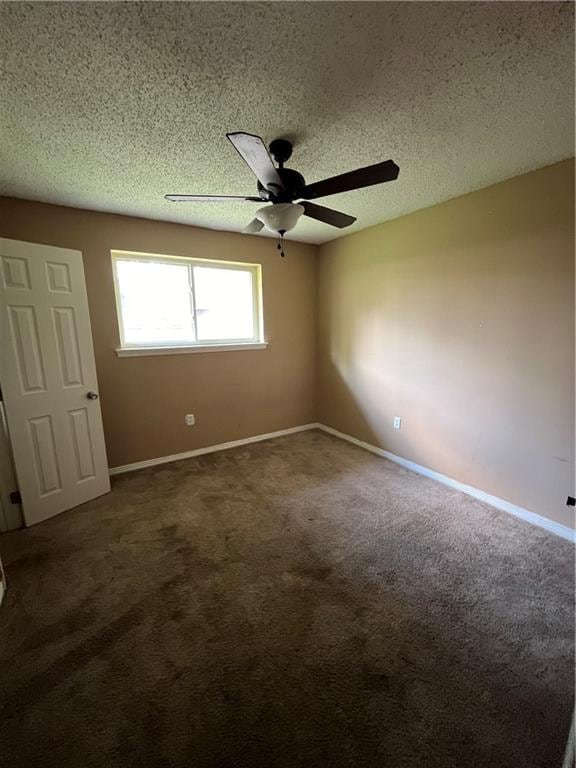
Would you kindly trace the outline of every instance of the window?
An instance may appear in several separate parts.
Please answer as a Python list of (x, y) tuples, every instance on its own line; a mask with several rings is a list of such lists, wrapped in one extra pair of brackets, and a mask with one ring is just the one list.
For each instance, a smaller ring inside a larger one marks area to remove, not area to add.
[(260, 265), (129, 253), (115, 251), (112, 253), (122, 348), (119, 353), (145, 349), (160, 352), (162, 348), (178, 351), (198, 351), (209, 348), (263, 346), (261, 310)]

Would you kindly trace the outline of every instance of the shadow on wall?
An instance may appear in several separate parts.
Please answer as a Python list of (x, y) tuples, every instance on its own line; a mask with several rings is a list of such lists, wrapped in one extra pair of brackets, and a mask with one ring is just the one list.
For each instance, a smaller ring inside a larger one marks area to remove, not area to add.
[[(400, 349), (405, 342), (401, 328), (392, 329), (396, 337), (390, 344), (390, 329), (384, 330), (377, 310), (371, 310), (368, 305), (355, 323), (341, 323), (337, 318), (330, 319), (337, 324), (330, 331), (329, 351), (322, 365), (324, 374), (320, 381), (320, 421), (371, 444), (435, 469), (439, 467), (430, 466), (430, 456), (435, 455), (438, 464), (459, 467), (462, 462), (462, 452), (452, 443), (441, 438), (449, 414), (428, 401), (426, 422), (415, 426), (414, 403), (427, 397), (424, 385), (414, 363), (407, 359), (399, 365)], [(402, 423), (400, 430), (394, 428), (394, 417), (402, 418), (410, 409), (412, 425), (407, 428)], [(442, 378), (445, 373), (439, 372), (438, 388), (446, 385)], [(329, 382), (330, 395), (326, 394), (325, 382)]]
[[(574, 522), (564, 503), (573, 490), (574, 339), (573, 264), (573, 230), (565, 202), (543, 201), (541, 188), (548, 183), (558, 186), (572, 179), (570, 164), (560, 164), (322, 246), (320, 269), (318, 405), (319, 421), (430, 469), (571, 527)], [(393, 429), (396, 415), (402, 419), (401, 430)]]
[(405, 418), (408, 409), (403, 403), (424, 396), (419, 377), (402, 387), (402, 397), (393, 394), (393, 386), (389, 379), (390, 374), (385, 361), (377, 362), (369, 355), (364, 355), (363, 348), (368, 345), (363, 334), (357, 342), (350, 345), (355, 351), (340, 357), (335, 350), (331, 351), (327, 377), (330, 381), (331, 396), (337, 404), (338, 417), (329, 417), (325, 422), (322, 412), (320, 421), (373, 445), (439, 471), (438, 466), (431, 466), (430, 456), (435, 456), (438, 464), (462, 468), (463, 452), (440, 436), (445, 432), (446, 413), (431, 403), (427, 423), (416, 426), (413, 417), (411, 426), (407, 426), (405, 421), (401, 421), (400, 429), (394, 429), (394, 417)]

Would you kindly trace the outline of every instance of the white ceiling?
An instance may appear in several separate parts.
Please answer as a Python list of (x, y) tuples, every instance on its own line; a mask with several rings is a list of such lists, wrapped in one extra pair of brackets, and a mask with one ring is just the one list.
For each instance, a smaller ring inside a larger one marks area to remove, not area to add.
[(224, 135), (239, 130), (260, 134), (267, 141), (283, 135), (295, 140), (294, 156), (288, 165), (299, 170), (309, 182), (392, 157), (401, 167), (399, 181), (316, 201), (357, 216), (357, 224), (343, 231), (303, 218), (291, 236), (316, 244), (569, 157), (574, 154), (574, 9), (572, 3), (357, 2), (43, 3), (1, 2), (0, 7), (0, 131), (0, 194), (224, 229), (242, 230), (259, 204), (174, 204), (163, 201), (163, 193), (255, 194), (255, 180)]

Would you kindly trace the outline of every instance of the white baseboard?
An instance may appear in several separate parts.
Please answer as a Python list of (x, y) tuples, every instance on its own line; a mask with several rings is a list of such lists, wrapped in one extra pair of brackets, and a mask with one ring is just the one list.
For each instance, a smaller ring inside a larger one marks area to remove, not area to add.
[(460, 482), (428, 468), (420, 465), (346, 434), (326, 425), (319, 424), (314, 426), (330, 434), (389, 460), (407, 469), (437, 481), (486, 503), (502, 511), (506, 512), (531, 524), (542, 528), (558, 536), (576, 544), (576, 532), (570, 528), (478, 489)]
[(180, 453), (156, 458), (125, 465), (114, 467), (109, 469), (109, 475), (115, 475), (189, 458), (238, 447), (257, 442), (271, 439), (312, 429), (318, 428), (321, 426), (315, 423), (311, 423), (269, 433), (261, 434), (225, 443), (209, 446)]
[(167, 456), (155, 458), (121, 466), (110, 468), (110, 475), (115, 475), (216, 452), (313, 429), (318, 429), (344, 440), (391, 461), (407, 469), (437, 481), (510, 514), (531, 524), (542, 528), (572, 543), (576, 543), (576, 532), (570, 528), (473, 487), (385, 450), (377, 447), (323, 424), (317, 423), (310, 423), (295, 427), (263, 434)]

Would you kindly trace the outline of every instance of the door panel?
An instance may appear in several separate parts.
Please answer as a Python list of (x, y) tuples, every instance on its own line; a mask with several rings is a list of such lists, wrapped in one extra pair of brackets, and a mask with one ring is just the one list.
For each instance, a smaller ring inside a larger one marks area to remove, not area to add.
[(47, 262), (48, 289), (52, 292), (65, 293), (71, 293), (72, 289), (71, 283), (70, 272), (67, 264), (63, 263)]
[(15, 349), (22, 391), (23, 394), (41, 391), (46, 389), (44, 372), (38, 336), (38, 328), (34, 306), (8, 306), (12, 341)]
[(3, 258), (4, 268), (4, 277), (6, 287), (17, 289), (23, 289), (28, 290), (31, 288), (29, 272), (26, 261), (20, 258), (12, 258), (7, 256)]
[(32, 451), (40, 496), (45, 496), (52, 493), (62, 491), (62, 486), (60, 476), (60, 471), (56, 448), (52, 418), (49, 414), (28, 420), (29, 429), (32, 447)]
[(95, 469), (88, 417), (87, 408), (68, 411), (70, 428), (76, 461), (77, 479), (79, 481), (88, 479), (95, 476)]
[(4, 395), (6, 414), (22, 501), (25, 524), (30, 525), (108, 491), (110, 487), (99, 400), (87, 399), (88, 392), (98, 392), (82, 258), (81, 252), (5, 239), (0, 241), (3, 280), (0, 289), (0, 378)]
[(74, 307), (53, 307), (52, 309), (55, 333), (57, 342), (58, 354), (62, 376), (62, 382), (64, 387), (80, 386), (84, 383), (81, 368), (80, 351)]

